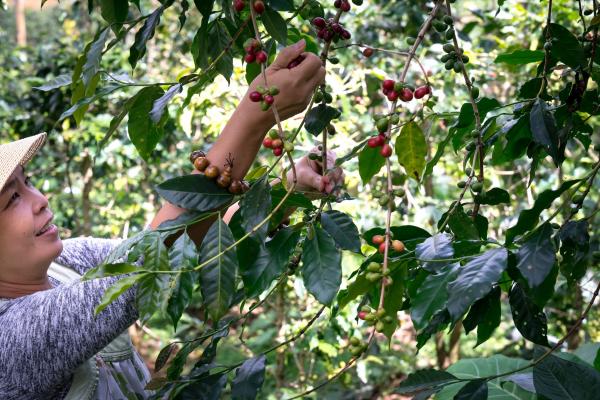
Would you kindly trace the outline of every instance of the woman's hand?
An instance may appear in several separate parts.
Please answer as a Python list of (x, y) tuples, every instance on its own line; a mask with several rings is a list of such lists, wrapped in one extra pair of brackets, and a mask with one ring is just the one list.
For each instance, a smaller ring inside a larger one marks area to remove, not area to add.
[[(343, 186), (345, 176), (343, 170), (339, 167), (335, 167), (336, 155), (333, 151), (327, 150), (327, 168), (330, 172), (323, 176), (323, 166), (321, 161), (311, 160), (307, 155), (295, 162), (297, 178), (297, 182), (295, 190), (302, 192), (308, 197), (312, 199), (320, 197), (324, 194), (331, 194), (338, 196), (340, 191)], [(287, 174), (287, 178), (288, 186), (291, 186), (293, 181), (293, 171), (290, 169)], [(320, 154), (321, 153), (317, 148), (313, 148), (310, 153)]]
[[(304, 39), (295, 44), (282, 49), (275, 60), (266, 70), (268, 87), (277, 86), (280, 92), (275, 98), (274, 104), (277, 108), (280, 118), (284, 120), (302, 112), (310, 102), (313, 93), (316, 87), (324, 82), (325, 76), (325, 70), (319, 57), (312, 53), (304, 52), (306, 44)], [(248, 93), (255, 91), (257, 86), (261, 85), (265, 86), (264, 76), (260, 74), (251, 84), (244, 100), (248, 100)], [(288, 64), (300, 56), (304, 56), (303, 61), (296, 67), (288, 69)], [(272, 126), (275, 122), (273, 112), (269, 110), (265, 114)], [(262, 112), (257, 104), (253, 104), (258, 112)]]

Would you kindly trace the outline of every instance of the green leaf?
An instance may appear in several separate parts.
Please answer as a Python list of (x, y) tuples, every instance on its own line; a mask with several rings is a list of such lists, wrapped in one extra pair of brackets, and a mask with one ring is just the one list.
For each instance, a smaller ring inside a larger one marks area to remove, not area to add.
[[(502, 374), (521, 368), (529, 364), (529, 362), (523, 359), (511, 358), (501, 355), (494, 355), (490, 357), (470, 359), (463, 359), (450, 366), (447, 370), (458, 378), (471, 380), (481, 378)], [(499, 379), (488, 380), (488, 398), (493, 399), (506, 399), (537, 400), (535, 394), (527, 392), (511, 382), (503, 382)], [(467, 384), (467, 382), (460, 382), (446, 387), (436, 396), (436, 400), (452, 400), (459, 390)]]
[(538, 223), (542, 211), (550, 207), (555, 199), (561, 196), (561, 194), (580, 181), (581, 180), (572, 180), (564, 182), (558, 190), (547, 190), (541, 193), (537, 198), (532, 209), (522, 211), (520, 214), (516, 225), (508, 229), (506, 233), (506, 245), (513, 243), (514, 238), (534, 228)]
[(84, 86), (87, 87), (99, 70), (102, 54), (109, 32), (108, 28), (105, 28), (99, 32), (95, 38), (89, 49), (85, 54), (85, 63), (82, 69), (82, 77)]
[(254, 400), (263, 384), (265, 377), (265, 371), (266, 357), (262, 355), (246, 360), (239, 369), (237, 369), (235, 377), (231, 385), (232, 390), (231, 395), (233, 400)]
[(287, 46), (287, 24), (278, 12), (267, 6), (265, 10), (261, 15), (261, 19), (263, 23), (265, 28), (271, 37), (284, 46)]
[[(194, 282), (196, 281), (197, 272), (188, 272), (173, 276), (169, 286), (167, 312), (173, 323), (175, 329), (180, 318), (184, 311), (189, 305), (192, 299)], [(169, 251), (168, 256), (171, 270), (189, 270), (194, 268), (198, 263), (199, 256), (196, 245), (186, 231), (174, 242)]]
[[(285, 201), (282, 206), (282, 208), (294, 207), (305, 208), (313, 210), (315, 208), (310, 199), (300, 193), (295, 192), (290, 195)], [(273, 186), (271, 189), (272, 208), (279, 204), (287, 192), (287, 191), (280, 182), (279, 184)]]
[(337, 297), (337, 301), (339, 309), (341, 310), (352, 301), (360, 296), (365, 294), (373, 287), (373, 283), (366, 280), (365, 274), (359, 274), (353, 282), (349, 284), (347, 288), (340, 291)]
[(564, 161), (564, 149), (561, 144), (555, 119), (553, 115), (548, 109), (546, 103), (542, 99), (538, 98), (534, 103), (530, 116), (530, 125), (534, 142), (542, 146), (551, 157), (557, 167)]
[(82, 280), (88, 280), (117, 275), (133, 273), (142, 271), (138, 266), (126, 263), (118, 263), (114, 264), (102, 264), (97, 267), (88, 270), (82, 278)]
[(130, 49), (129, 57), (128, 60), (132, 68), (135, 69), (137, 63), (144, 55), (146, 51), (146, 43), (154, 36), (155, 30), (159, 23), (162, 14), (164, 10), (164, 6), (160, 6), (145, 20), (143, 25), (136, 34), (134, 42)]
[(576, 356), (591, 366), (595, 367), (599, 372), (600, 370), (595, 364), (596, 361), (600, 361), (600, 343), (589, 342), (584, 344), (577, 349), (573, 352)]
[(365, 184), (369, 182), (373, 176), (375, 176), (385, 164), (385, 158), (380, 154), (380, 150), (377, 148), (373, 148), (366, 146), (360, 151), (359, 156), (359, 172), (362, 180)]
[(549, 355), (533, 368), (533, 377), (535, 389), (537, 394), (551, 400), (563, 400), (567, 399), (576, 400), (591, 400), (595, 399), (600, 391), (600, 373), (592, 368), (582, 364), (562, 359), (553, 355)]
[(223, 373), (215, 373), (215, 374), (204, 377), (200, 380), (185, 386), (182, 390), (178, 392), (177, 399), (182, 400), (216, 400), (221, 399), (222, 392), (227, 382), (227, 374)]
[(330, 210), (321, 214), (321, 222), (322, 226), (333, 238), (339, 246), (343, 249), (359, 253), (361, 252), (361, 244), (358, 230), (351, 217), (344, 213), (334, 210)]
[(209, 21), (208, 17), (203, 17), (200, 26), (195, 35), (193, 39), (190, 51), (194, 60), (194, 64), (196, 68), (206, 69), (209, 64), (209, 53), (208, 55), (210, 39), (208, 34), (209, 26)]
[(427, 323), (434, 314), (444, 308), (447, 302), (448, 296), (447, 287), (448, 283), (455, 279), (460, 269), (460, 265), (456, 263), (441, 268), (438, 273), (434, 274), (428, 275), (423, 283), (419, 287), (415, 297), (411, 299), (411, 317), (416, 330), (418, 331), (424, 329)]
[(213, 9), (214, 4), (214, 0), (194, 0), (194, 3), (196, 7), (201, 14), (204, 18), (208, 18), (210, 15)]
[(538, 307), (527, 295), (521, 286), (516, 282), (512, 287), (509, 294), (509, 301), (513, 318), (515, 325), (523, 337), (537, 344), (545, 346), (549, 346), (547, 338), (547, 320), (543, 310)]
[(395, 144), (395, 152), (398, 158), (399, 163), (403, 166), (409, 176), (414, 178), (419, 181), (426, 164), (427, 148), (425, 137), (420, 127), (415, 122), (410, 122), (402, 128), (401, 132), (397, 137)]
[(182, 84), (177, 84), (170, 87), (161, 97), (154, 101), (152, 108), (150, 112), (150, 117), (153, 123), (159, 124), (164, 114), (166, 107), (171, 99), (176, 95), (180, 93), (183, 89)]
[(140, 280), (137, 286), (136, 299), (136, 304), (139, 314), (139, 319), (143, 325), (148, 321), (155, 312), (159, 309), (166, 299), (165, 297), (169, 283), (170, 276), (165, 274), (149, 274)]
[[(86, 97), (81, 98), (77, 101), (67, 110), (61, 114), (57, 122), (60, 122), (69, 117), (79, 112), (80, 113), (86, 109), (88, 105), (103, 97), (107, 96), (112, 93), (124, 87), (119, 85), (112, 85), (101, 88), (97, 93), (92, 96)], [(81, 115), (78, 117), (76, 117), (76, 121), (80, 121)]]
[(142, 89), (137, 93), (129, 111), (128, 130), (130, 139), (144, 160), (148, 161), (152, 152), (164, 134), (162, 127), (152, 121), (150, 114), (155, 100), (159, 99), (164, 93), (163, 89), (157, 86), (150, 86)]
[(457, 377), (447, 372), (433, 369), (427, 369), (423, 370), (420, 370), (410, 374), (399, 386), (394, 392), (400, 394), (407, 394), (421, 391), (427, 389), (437, 387), (457, 380)]
[(534, 288), (542, 284), (552, 269), (556, 261), (555, 249), (551, 237), (554, 229), (547, 223), (541, 227), (522, 245), (517, 254), (518, 261), (517, 266), (521, 273), (527, 280), (529, 287)]
[(585, 58), (583, 49), (577, 38), (568, 29), (561, 25), (552, 22), (549, 27), (552, 38), (552, 45), (551, 52), (552, 56), (556, 58), (565, 64), (573, 68), (577, 68), (581, 66), (585, 66)]
[(306, 114), (305, 127), (306, 130), (313, 135), (316, 136), (320, 135), (333, 119), (339, 118), (340, 114), (339, 110), (330, 106), (323, 104), (319, 104), (318, 106), (314, 107)]
[(53, 79), (40, 86), (35, 86), (31, 88), (42, 91), (50, 91), (62, 87), (70, 85), (72, 83), (72, 79), (71, 74), (62, 74), (57, 76)]
[(233, 199), (233, 195), (225, 189), (218, 187), (214, 181), (201, 174), (192, 174), (174, 178), (166, 181), (160, 184), (156, 187), (158, 194), (170, 203), (179, 207), (189, 210), (194, 210), (200, 212), (215, 210), (229, 203)]
[(101, 10), (101, 14), (104, 20), (110, 24), (111, 24), (113, 31), (117, 32), (121, 29), (122, 23), (126, 20), (128, 13), (128, 1), (118, 0), (99, 0)]
[(492, 285), (498, 281), (507, 266), (508, 251), (503, 248), (489, 250), (470, 261), (461, 269), (456, 279), (448, 284), (448, 289), (449, 297), (447, 306), (453, 321), (457, 321), (475, 301), (483, 297), (492, 289)]
[(166, 346), (162, 348), (157, 357), (155, 363), (154, 371), (155, 373), (161, 370), (166, 364), (168, 360), (171, 355), (177, 348), (177, 344), (175, 343), (171, 343)]
[(269, 0), (268, 2), (269, 6), (278, 11), (294, 11), (294, 5), (293, 0)]
[(589, 228), (589, 224), (587, 220), (581, 220), (579, 221), (568, 221), (560, 230), (559, 235), (561, 242), (560, 252), (561, 256), (560, 271), (569, 281), (575, 281), (583, 278), (589, 264), (590, 236), (588, 232)]
[(454, 398), (454, 400), (488, 400), (488, 389), (487, 380), (483, 379), (475, 380), (469, 382), (464, 386), (460, 390)]
[(504, 203), (506, 204), (510, 204), (510, 197), (509, 193), (505, 190), (500, 188), (493, 188), (485, 192), (483, 196), (479, 196), (481, 197), (477, 200), (480, 200), (480, 204), (489, 205), (496, 205)]
[(427, 239), (416, 247), (416, 255), (418, 259), (422, 264), (422, 268), (430, 272), (436, 272), (446, 265), (450, 263), (449, 261), (433, 261), (439, 259), (451, 259), (454, 255), (454, 251), (452, 245), (452, 238), (449, 234), (441, 233)]
[(476, 347), (488, 340), (499, 325), (501, 320), (501, 306), (500, 302), (501, 290), (498, 285), (483, 298), (477, 301), (472, 305), (470, 310), (463, 322), (466, 334), (477, 327), (477, 340)]
[[(212, 320), (217, 321), (227, 313), (235, 295), (236, 285), (235, 279), (237, 274), (238, 266), (238, 262), (234, 248), (209, 263), (200, 269), (200, 278), (202, 294)], [(219, 218), (211, 227), (207, 233), (200, 250), (200, 264), (204, 263), (216, 256), (234, 243), (233, 236), (228, 226)]]
[(321, 304), (330, 305), (340, 288), (342, 271), (341, 268), (341, 252), (335, 247), (335, 243), (329, 234), (319, 227), (314, 227), (314, 233), (312, 238), (307, 237), (304, 243), (302, 259), (303, 263), (302, 272), (305, 287)]
[(140, 251), (142, 251), (144, 256), (144, 261), (143, 265), (145, 269), (152, 271), (162, 271), (169, 269), (168, 250), (164, 242), (162, 237), (158, 231), (152, 231), (143, 238), (136, 247)]
[[(240, 202), (240, 212), (242, 219), (242, 226), (246, 232), (250, 232), (260, 223), (266, 218), (270, 211), (271, 203), (271, 188), (266, 175), (254, 183)], [(257, 233), (261, 241), (266, 237), (268, 229), (268, 225), (266, 222)]]
[(418, 333), (417, 338), (417, 349), (421, 349), (431, 337), (434, 334), (441, 331), (443, 329), (451, 322), (451, 318), (448, 310), (445, 308), (434, 314), (429, 323), (425, 328)]
[(128, 289), (130, 288), (139, 281), (147, 276), (149, 274), (137, 274), (130, 276), (124, 277), (108, 288), (106, 290), (99, 305), (96, 306), (95, 311), (95, 315), (99, 314), (103, 310), (110, 304), (115, 300)]
[(300, 238), (300, 232), (289, 228), (283, 228), (264, 246), (260, 247), (259, 252), (254, 261), (246, 260), (246, 263), (241, 263), (241, 271), (247, 296), (251, 298), (259, 295), (268, 288), (272, 281), (286, 271), (289, 260)]
[(523, 65), (531, 63), (543, 61), (545, 55), (544, 51), (536, 50), (516, 50), (511, 53), (506, 53), (498, 55), (494, 61), (494, 63), (505, 63), (511, 65)]
[(457, 130), (449, 129), (447, 134), (443, 141), (439, 142), (437, 146), (436, 152), (434, 156), (431, 160), (427, 162), (425, 170), (423, 174), (423, 178), (432, 174), (434, 168), (437, 164), (445, 152), (446, 147), (452, 139)]

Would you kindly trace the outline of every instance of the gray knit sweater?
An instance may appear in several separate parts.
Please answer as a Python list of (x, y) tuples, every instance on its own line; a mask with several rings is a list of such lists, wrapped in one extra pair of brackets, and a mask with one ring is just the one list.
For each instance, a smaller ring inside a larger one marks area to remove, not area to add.
[[(138, 315), (135, 306), (135, 290), (131, 289), (121, 296), (98, 315), (94, 317), (94, 309), (99, 303), (106, 289), (119, 278), (111, 277), (63, 285), (55, 281), (53, 289), (14, 299), (0, 305), (0, 399), (60, 399), (65, 395), (71, 384), (73, 372), (77, 367), (102, 349), (135, 322)], [(64, 250), (55, 262), (70, 267), (81, 274), (101, 263), (119, 241), (85, 237), (63, 240)]]

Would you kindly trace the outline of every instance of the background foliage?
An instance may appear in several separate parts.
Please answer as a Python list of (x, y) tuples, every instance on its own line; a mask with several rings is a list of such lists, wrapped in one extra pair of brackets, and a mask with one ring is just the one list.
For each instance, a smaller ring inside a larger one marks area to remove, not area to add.
[[(355, 367), (321, 389), (314, 398), (386, 398), (428, 387), (441, 399), (452, 398), (459, 392), (474, 399), (486, 394), (518, 398), (559, 398), (567, 392), (575, 398), (590, 398), (573, 383), (578, 375), (599, 386), (598, 310), (592, 307), (584, 323), (559, 342), (580, 319), (598, 283), (598, 179), (598, 115), (596, 21), (593, 1), (553, 1), (550, 32), (545, 32), (549, 2), (460, 0), (452, 4), (457, 39), (468, 57), (467, 74), (480, 92), (477, 104), (482, 120), (481, 136), (486, 144), (484, 196), (466, 194), (460, 207), (452, 207), (463, 191), (456, 183), (466, 179), (464, 161), (474, 153), (466, 148), (477, 123), (462, 74), (447, 71), (442, 62), (444, 34), (431, 29), (416, 54), (427, 73), (434, 95), (425, 103), (415, 101), (400, 107), (402, 128), (393, 137), (425, 142), (415, 157), (405, 158), (404, 143), (393, 142), (401, 158), (392, 157), (393, 186), (405, 190), (391, 214), (394, 236), (403, 240), (412, 256), (391, 255), (392, 283), (386, 302), (398, 323), (378, 333)], [(212, 15), (205, 2), (168, 1), (162, 2), (134, 2), (67, 2), (27, 13), (28, 47), (15, 45), (13, 10), (0, 11), (0, 129), (3, 141), (49, 130), (51, 140), (30, 168), (39, 187), (48, 194), (63, 236), (133, 237), (138, 253), (160, 250), (163, 237), (143, 230), (161, 204), (157, 184), (190, 172), (188, 153), (193, 149), (209, 149), (257, 70), (242, 63), (242, 42), (253, 34), (248, 26), (212, 70), (208, 65), (226, 48), (248, 14), (234, 14), (228, 1), (216, 1)], [(374, 114), (386, 113), (389, 106), (380, 89), (383, 78), (398, 79), (406, 63), (407, 37), (416, 37), (434, 2), (410, 1), (366, 1), (341, 19), (357, 45), (335, 50), (339, 63), (328, 63), (327, 85), (342, 116), (334, 121), (337, 134), (328, 138), (328, 146), (346, 159), (348, 201), (333, 204), (334, 210), (315, 218), (315, 205), (296, 199), (300, 207), (291, 224), (264, 247), (267, 265), (262, 275), (247, 265), (252, 251), (242, 245), (220, 261), (241, 271), (230, 279), (231, 292), (214, 292), (204, 283), (187, 299), (182, 288), (209, 281), (219, 265), (210, 264), (177, 282), (178, 300), (146, 299), (143, 318), (150, 320), (139, 344), (151, 367), (162, 347), (179, 351), (157, 376), (173, 379), (183, 373), (192, 382), (182, 394), (215, 391), (236, 397), (252, 398), (260, 386), (260, 398), (287, 398), (304, 393), (355, 360), (348, 343), (353, 336), (365, 344), (373, 329), (356, 319), (358, 307), (368, 304), (377, 309), (379, 290), (364, 279), (365, 258), (381, 261), (370, 241), (374, 234), (384, 233), (387, 203), (374, 196), (387, 186), (380, 156), (352, 150), (375, 132)], [(184, 236), (155, 269), (170, 265), (189, 270), (210, 257), (215, 243), (227, 246), (244, 234), (245, 224), (263, 217), (246, 216), (229, 228), (215, 224), (203, 247), (192, 252)], [(322, 5), (327, 16), (336, 13), (330, 1), (310, 2), (299, 15), (291, 12), (305, 2), (271, 0), (269, 11), (288, 19), (287, 41), (305, 37), (315, 53), (321, 48), (309, 22)], [(125, 113), (139, 98), (151, 104), (165, 92), (172, 94), (159, 116), (128, 117)], [(355, 225), (363, 238), (360, 248), (327, 228), (337, 224)], [(294, 155), (298, 157), (322, 140), (301, 128)], [(304, 250), (298, 270), (278, 270), (300, 239)], [(156, 275), (140, 275), (150, 299), (170, 282)], [(508, 375), (539, 356), (539, 346), (563, 345), (532, 368)], [(262, 17), (267, 37), (282, 41), (282, 27)], [(426, 82), (414, 61), (405, 81), (418, 87)], [(270, 152), (260, 152), (255, 167), (274, 163)], [(253, 184), (258, 197), (268, 191), (265, 178)], [(144, 35), (143, 22), (155, 21), (155, 35)], [(485, 218), (471, 222), (474, 199)], [(155, 136), (156, 148), (140, 144), (139, 137)], [(324, 275), (342, 286), (317, 287)], [(301, 116), (285, 123), (287, 131), (299, 127)], [(377, 49), (370, 59), (361, 54), (365, 44)], [(438, 370), (419, 372), (400, 384), (411, 372), (434, 367)], [(448, 229), (429, 239), (447, 219)], [(341, 278), (327, 266), (341, 264)], [(285, 192), (270, 192), (274, 204)], [(184, 343), (211, 333), (210, 340)], [(261, 356), (276, 343), (288, 344)], [(165, 309), (151, 317), (154, 304)], [(189, 304), (180, 321), (173, 317)], [(206, 36), (218, 45), (206, 48)], [(89, 107), (76, 102), (90, 97)], [(447, 262), (423, 262), (435, 259), (453, 259)], [(268, 294), (252, 313), (249, 309)], [(321, 312), (321, 302), (333, 306)], [(314, 219), (303, 226), (305, 214)], [(303, 328), (319, 315), (304, 333)]]

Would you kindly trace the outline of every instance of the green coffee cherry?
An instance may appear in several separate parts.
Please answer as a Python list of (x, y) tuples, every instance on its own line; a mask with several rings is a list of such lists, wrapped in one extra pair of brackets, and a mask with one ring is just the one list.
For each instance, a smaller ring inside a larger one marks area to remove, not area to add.
[(384, 323), (389, 324), (393, 323), (394, 321), (393, 317), (392, 317), (388, 315), (383, 318)]
[(449, 53), (456, 50), (453, 44), (449, 43), (446, 44), (444, 44), (443, 47), (444, 52)]
[(441, 60), (441, 62), (445, 63), (452, 59), (453, 58), (451, 54), (450, 53), (446, 53), (448, 54), (443, 55), (440, 60)]
[(367, 271), (372, 272), (381, 272), (382, 268), (381, 265), (375, 262), (371, 262), (367, 267)]
[(448, 40), (453, 40), (455, 33), (454, 29), (449, 29), (445, 34), (445, 39)]
[(350, 344), (354, 346), (359, 346), (361, 344), (361, 340), (359, 338), (355, 337), (351, 337), (350, 340)]
[(406, 194), (404, 189), (403, 188), (399, 188), (399, 189), (394, 190), (394, 195), (398, 197), (404, 197), (405, 195)]
[(454, 66), (454, 60), (451, 59), (449, 60), (445, 63), (445, 69), (448, 70), (452, 70)]
[(473, 99), (477, 99), (479, 96), (479, 89), (480, 88), (473, 86), (471, 90), (471, 94), (473, 98)]
[(316, 92), (313, 99), (315, 103), (320, 103), (324, 100), (324, 96), (323, 96), (322, 92), (318, 91), (317, 94)]
[(375, 329), (376, 331), (381, 332), (385, 329), (385, 325), (383, 321), (378, 321), (375, 325)]
[(478, 193), (482, 191), (483, 189), (483, 183), (481, 182), (476, 182), (471, 185), (472, 192)]
[(389, 122), (388, 123), (388, 118), (382, 118), (377, 121), (376, 125), (379, 132), (385, 132), (387, 131)]
[(397, 125), (399, 123), (400, 119), (399, 115), (397, 114), (395, 114), (390, 117), (390, 123), (393, 125)]
[(457, 184), (458, 188), (462, 188), (461, 189), (465, 188), (467, 183), (465, 182), (467, 181), (459, 181)]
[(450, 25), (454, 24), (452, 23), (454, 22), (452, 17), (448, 15), (446, 15), (443, 20), (445, 24)]
[(462, 63), (458, 61), (456, 61), (455, 63), (454, 61), (453, 68), (456, 73), (457, 73), (461, 72), (462, 68)]
[(370, 282), (375, 282), (380, 280), (382, 276), (380, 273), (370, 272), (365, 275), (366, 279)]

